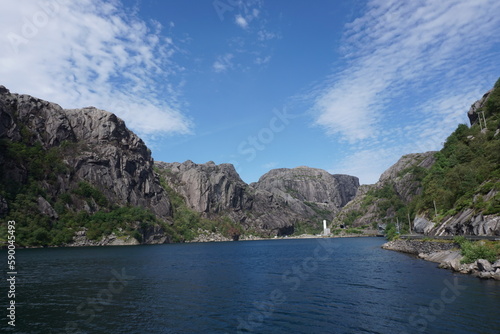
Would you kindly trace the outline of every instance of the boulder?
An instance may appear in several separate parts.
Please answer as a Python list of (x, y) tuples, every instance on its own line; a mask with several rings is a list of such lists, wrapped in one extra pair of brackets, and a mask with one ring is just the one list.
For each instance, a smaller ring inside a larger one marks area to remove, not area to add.
[(494, 270), (493, 266), (491, 264), (488, 260), (482, 259), (480, 259), (476, 261), (477, 266), (479, 271), (486, 272), (493, 272)]
[(38, 206), (39, 211), (44, 215), (48, 216), (52, 218), (56, 219), (58, 218), (58, 214), (56, 212), (50, 204), (46, 199), (40, 196), (39, 196), (37, 200)]
[(483, 279), (487, 279), (494, 278), (494, 273), (490, 272), (486, 272), (482, 271), (478, 273), (477, 274), (476, 276)]
[(423, 234), (427, 234), (431, 231), (435, 224), (421, 216), (417, 216), (414, 220), (413, 225), (413, 231), (417, 233)]

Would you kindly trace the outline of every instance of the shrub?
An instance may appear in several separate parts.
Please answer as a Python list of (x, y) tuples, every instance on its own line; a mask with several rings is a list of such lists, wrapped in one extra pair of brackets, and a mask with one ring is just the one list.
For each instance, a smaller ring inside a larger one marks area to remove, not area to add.
[(398, 235), (396, 227), (397, 226), (393, 223), (388, 223), (385, 230), (386, 238), (390, 241), (395, 240)]
[(108, 201), (101, 191), (91, 185), (88, 182), (82, 181), (78, 183), (78, 187), (74, 190), (73, 189), (73, 193), (82, 197), (86, 199), (94, 199), (97, 204), (101, 206), (108, 206)]
[(466, 240), (464, 236), (460, 237), (455, 237), (454, 241), (460, 245), (461, 251), (461, 255), (464, 257), (461, 261), (461, 263), (472, 263), (480, 259), (485, 259), (492, 263), (496, 261), (498, 254), (500, 250), (500, 244), (491, 244), (480, 241), (481, 242), (474, 242)]

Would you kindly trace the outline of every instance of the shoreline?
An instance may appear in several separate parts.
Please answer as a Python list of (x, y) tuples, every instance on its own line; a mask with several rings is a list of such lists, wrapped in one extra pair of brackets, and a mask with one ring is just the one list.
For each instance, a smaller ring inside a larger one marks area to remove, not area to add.
[[(304, 239), (335, 238), (355, 238), (378, 237), (383, 237), (375, 234), (354, 234), (332, 235), (323, 236), (325, 235), (302, 234), (297, 236), (263, 237), (259, 237), (251, 235), (245, 236), (236, 241), (228, 238), (217, 235), (213, 239), (205, 238), (204, 239), (202, 234), (193, 240), (181, 242), (173, 242), (141, 243), (132, 238), (123, 238), (117, 237), (106, 238), (100, 241), (90, 240), (91, 239), (83, 240), (81, 239), (74, 243), (56, 246), (52, 245), (44, 246), (24, 246), (16, 245), (16, 249), (28, 249), (51, 248), (69, 248), (84, 247), (135, 246), (148, 245), (171, 244), (196, 243), (230, 242), (243, 242), (247, 241), (270, 240)], [(106, 239), (112, 241), (116, 240), (116, 243), (102, 243)], [(7, 249), (7, 245), (1, 245), (0, 250)]]
[(439, 268), (452, 270), (454, 272), (471, 275), (483, 279), (492, 279), (500, 281), (500, 259), (497, 259), (493, 264), (488, 261), (483, 259), (479, 259), (472, 263), (461, 263), (462, 257), (460, 247), (456, 242), (447, 242), (427, 240), (417, 240), (399, 239), (390, 241), (382, 245), (383, 249), (401, 252), (413, 255), (420, 259), (432, 262), (437, 263)]

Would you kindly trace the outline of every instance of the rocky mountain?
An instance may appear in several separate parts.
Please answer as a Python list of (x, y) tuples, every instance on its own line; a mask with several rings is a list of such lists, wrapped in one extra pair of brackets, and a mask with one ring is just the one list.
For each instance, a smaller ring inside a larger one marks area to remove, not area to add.
[(307, 211), (306, 207), (313, 207), (330, 212), (330, 219), (355, 196), (359, 185), (359, 178), (347, 175), (333, 175), (324, 170), (302, 166), (291, 169), (284, 168), (271, 170), (260, 178), (258, 182), (251, 184), (256, 189), (268, 191), (284, 198), (290, 201), (295, 200), (305, 204), (304, 211)]
[[(170, 202), (154, 171), (151, 153), (142, 140), (128, 129), (123, 121), (111, 113), (91, 107), (67, 111), (56, 104), (25, 95), (14, 94), (0, 85), (0, 135), (1, 145), (0, 166), (0, 198), (2, 214), (19, 220), (18, 231), (27, 238), (27, 243), (51, 243), (52, 235), (59, 235), (68, 242), (72, 235), (85, 226), (68, 226), (78, 215), (111, 212), (116, 208), (127, 206), (145, 208), (151, 211), (160, 220), (168, 220), (172, 213)], [(53, 231), (58, 221), (64, 221), (63, 227)], [(145, 239), (155, 238), (144, 230)], [(38, 238), (29, 230), (39, 231)], [(162, 233), (161, 228), (156, 227), (156, 232)]]
[(357, 227), (366, 226), (376, 228), (378, 224), (384, 224), (395, 221), (399, 219), (407, 221), (407, 215), (409, 212), (405, 209), (417, 195), (421, 194), (422, 190), (422, 174), (434, 164), (435, 160), (435, 151), (423, 153), (409, 154), (402, 157), (393, 165), (383, 173), (376, 184), (372, 185), (364, 185), (360, 187), (355, 198), (344, 206), (340, 213), (335, 218), (332, 223), (332, 227), (339, 227), (340, 225)]
[(200, 213), (206, 218), (215, 220), (227, 217), (243, 226), (244, 230), (251, 230), (264, 235), (285, 235), (294, 233), (299, 225), (308, 225), (313, 228), (319, 228), (323, 219), (331, 220), (343, 205), (353, 198), (359, 185), (358, 178), (345, 175), (332, 175), (325, 171), (306, 167), (273, 170), (261, 177), (259, 181), (249, 185), (243, 182), (232, 165), (228, 164), (217, 165), (212, 162), (196, 164), (189, 160), (183, 163), (171, 163), (157, 162), (156, 166), (168, 185), (183, 198), (190, 209)]
[(381, 175), (377, 184), (360, 187), (356, 197), (343, 208), (333, 221), (332, 226), (337, 227), (341, 225), (354, 226), (375, 226), (381, 223), (389, 224), (390, 233), (395, 233), (396, 229), (394, 223), (400, 221), (401, 232), (408, 232), (410, 220), (414, 232), (430, 235), (500, 235), (500, 79), (493, 89), (484, 94), (481, 99), (472, 104), (468, 113), (470, 127), (462, 123), (447, 139), (441, 151), (406, 155)]
[[(443, 162), (456, 164), (451, 167), (444, 166), (446, 172), (444, 177), (448, 186), (452, 189), (452, 193), (456, 199), (452, 206), (446, 201), (450, 195), (445, 191), (438, 192), (433, 197), (435, 210), (422, 208), (415, 218), (414, 225), (417, 232), (429, 235), (500, 235), (500, 78), (492, 89), (484, 94), (482, 98), (472, 104), (468, 112), (470, 123), (470, 128), (460, 127), (448, 138), (441, 153)], [(433, 190), (429, 181), (427, 195)], [(457, 179), (461, 186), (457, 186)], [(445, 201), (438, 197), (443, 196)]]

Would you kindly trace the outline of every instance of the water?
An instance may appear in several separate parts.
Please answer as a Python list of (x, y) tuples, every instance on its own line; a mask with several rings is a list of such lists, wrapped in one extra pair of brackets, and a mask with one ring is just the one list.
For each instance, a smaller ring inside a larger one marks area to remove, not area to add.
[[(3, 307), (0, 332), (13, 333), (303, 333), (500, 333), (500, 282), (480, 279), (436, 268), (436, 264), (420, 260), (408, 255), (381, 249), (382, 238), (304, 239), (118, 247), (33, 249), (17, 250), (18, 272), (16, 287), (16, 330), (7, 325), (6, 311)], [(0, 283), (3, 306), (7, 290), (6, 280)], [(7, 252), (1, 251), (0, 256), (6, 260)]]

